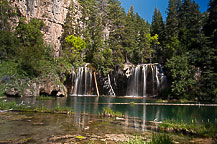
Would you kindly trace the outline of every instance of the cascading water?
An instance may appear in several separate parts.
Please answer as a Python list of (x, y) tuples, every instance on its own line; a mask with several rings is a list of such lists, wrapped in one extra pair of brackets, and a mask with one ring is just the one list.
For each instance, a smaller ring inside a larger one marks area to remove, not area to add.
[(88, 64), (85, 65), (85, 66), (77, 68), (77, 73), (74, 73), (72, 76), (72, 81), (74, 82), (72, 82), (74, 86), (73, 89), (72, 96), (84, 96), (93, 95), (94, 91), (93, 84), (93, 78), (92, 78), (93, 76), (91, 71), (88, 67)]
[(146, 94), (146, 78), (147, 80), (146, 76), (147, 78), (146, 72), (147, 74), (147, 65), (144, 65), (142, 70), (143, 76), (143, 95), (145, 98)]
[(107, 89), (109, 89), (108, 93), (110, 94), (108, 95), (115, 96), (116, 95), (111, 84), (111, 81), (110, 76), (108, 73), (107, 79), (104, 84), (104, 87)]
[[(103, 77), (99, 75), (99, 76), (103, 79), (99, 80), (100, 95), (107, 95), (116, 96), (117, 93), (120, 96), (140, 96), (145, 97), (150, 96), (154, 96), (158, 95), (159, 90), (160, 90), (165, 87), (164, 86), (166, 82), (166, 78), (164, 74), (163, 73), (162, 68), (160, 64), (143, 64), (135, 66), (131, 65), (128, 64), (126, 69), (124, 69), (124, 73), (120, 73), (120, 72), (107, 74), (107, 76), (103, 78)], [(71, 92), (72, 96), (85, 96), (96, 95), (96, 92), (98, 88), (96, 84), (97, 84), (97, 80), (96, 77), (89, 67), (91, 67), (87, 64), (82, 67), (80, 67), (75, 70), (74, 71), (72, 75), (72, 87)]]
[(158, 75), (159, 72), (157, 66), (155, 69), (155, 75), (157, 82), (157, 89), (159, 87), (160, 83), (158, 76), (159, 74)]
[(162, 77), (164, 76), (161, 68), (157, 68), (162, 66), (158, 65), (160, 64), (143, 64), (141, 65), (137, 65), (137, 66), (132, 68), (132, 74), (128, 79), (127, 89), (126, 96), (142, 96), (144, 97), (149, 96), (153, 96), (158, 94), (158, 91), (162, 83), (163, 79)]
[(133, 75), (129, 78), (128, 82), (127, 91), (127, 96), (138, 96), (139, 94), (139, 84), (140, 70), (140, 66), (135, 67), (137, 68), (132, 68), (132, 71)]

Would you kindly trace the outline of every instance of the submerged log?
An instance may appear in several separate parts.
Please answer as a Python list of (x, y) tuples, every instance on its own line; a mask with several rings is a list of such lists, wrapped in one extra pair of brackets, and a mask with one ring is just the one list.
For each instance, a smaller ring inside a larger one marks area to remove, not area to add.
[[(207, 107), (217, 107), (217, 104), (181, 104), (167, 103), (135, 103), (132, 105), (144, 105), (159, 106), (192, 106)], [(97, 104), (110, 105), (108, 104), (115, 105), (130, 105), (130, 103), (95, 103), (93, 104)]]

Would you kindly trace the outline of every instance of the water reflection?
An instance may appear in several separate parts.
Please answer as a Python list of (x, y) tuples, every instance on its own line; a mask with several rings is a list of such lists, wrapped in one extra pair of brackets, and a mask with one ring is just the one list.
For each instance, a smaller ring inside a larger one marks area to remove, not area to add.
[[(170, 119), (174, 119), (180, 121), (190, 122), (193, 120), (197, 122), (214, 122), (217, 117), (217, 107), (209, 107), (187, 106), (179, 106), (147, 105), (142, 105), (144, 104), (138, 105), (133, 103), (152, 103), (153, 101), (142, 98), (142, 99), (129, 98), (107, 97), (68, 97), (66, 98), (58, 98), (50, 100), (37, 100), (34, 98), (24, 98), (16, 99), (17, 103), (22, 103), (27, 105), (31, 105), (42, 106), (50, 108), (55, 108), (57, 105), (70, 107), (74, 111), (73, 120), (73, 125), (83, 130), (88, 129), (87, 124), (91, 119), (92, 115), (96, 115), (103, 112), (103, 107), (110, 107), (114, 111), (118, 111), (125, 115), (124, 119), (117, 117), (115, 122), (125, 126), (130, 127), (144, 131), (148, 128), (149, 129), (156, 130), (156, 127), (150, 127), (146, 124), (152, 123), (153, 124), (163, 120)], [(15, 100), (13, 99), (7, 99), (10, 100)]]

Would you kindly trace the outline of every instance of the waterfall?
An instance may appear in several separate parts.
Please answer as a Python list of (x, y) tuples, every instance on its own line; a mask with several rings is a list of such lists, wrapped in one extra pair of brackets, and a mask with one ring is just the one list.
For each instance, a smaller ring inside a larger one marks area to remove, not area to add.
[(133, 68), (132, 70), (133, 76), (132, 74), (128, 81), (127, 92), (127, 94), (125, 95), (130, 96), (138, 96), (139, 94), (139, 89), (140, 83), (139, 85), (140, 70), (140, 66), (139, 65), (135, 67), (137, 68)]
[[(107, 74), (108, 75), (104, 77), (100, 77), (102, 78), (100, 82), (101, 94), (105, 95), (116, 96), (116, 94), (120, 95), (121, 96), (125, 95), (126, 96), (138, 96), (145, 97), (156, 96), (160, 90), (161, 90), (165, 87), (166, 83), (166, 77), (163, 73), (162, 67), (160, 64), (154, 63), (156, 64), (142, 64), (134, 66), (128, 64), (127, 66), (127, 70), (126, 68), (123, 74), (119, 73), (119, 76), (115, 75)], [(94, 77), (93, 73), (90, 68), (89, 64), (86, 64), (85, 66), (79, 67), (75, 70), (74, 71), (72, 75), (72, 88), (71, 90), (72, 96), (85, 96), (96, 95), (96, 89)]]
[(77, 69), (77, 73), (74, 73), (72, 77), (73, 85), (74, 85), (73, 90), (72, 96), (84, 96), (93, 95), (93, 81), (92, 76), (93, 78), (91, 70), (88, 68), (88, 64), (86, 64), (86, 65), (82, 67), (78, 67)]
[(157, 83), (157, 88), (159, 88), (160, 82), (158, 77), (159, 71), (157, 66), (155, 66), (155, 75)]
[(109, 93), (110, 95), (115, 96), (115, 93), (112, 87), (110, 77), (108, 73), (108, 83), (110, 88)]
[(154, 77), (155, 79), (154, 69), (152, 63), (151, 65), (151, 69), (152, 83), (152, 94), (154, 94), (155, 88)]
[(147, 65), (144, 65), (142, 70), (143, 72), (143, 96), (146, 97), (146, 84), (147, 74), (146, 76), (147, 70)]
[[(116, 96), (116, 95), (112, 86), (110, 76), (108, 73), (107, 77), (104, 78), (104, 83), (103, 88), (104, 88), (108, 91), (108, 95), (112, 96)], [(114, 80), (114, 86), (115, 84), (115, 78)]]
[(164, 78), (163, 75), (162, 69), (161, 69), (157, 67), (162, 67), (158, 64), (143, 64), (141, 65), (137, 65), (136, 67), (132, 67), (131, 72), (132, 74), (128, 77), (128, 81), (127, 86), (126, 96), (142, 96), (144, 97), (149, 96), (153, 96), (157, 94), (160, 87)]

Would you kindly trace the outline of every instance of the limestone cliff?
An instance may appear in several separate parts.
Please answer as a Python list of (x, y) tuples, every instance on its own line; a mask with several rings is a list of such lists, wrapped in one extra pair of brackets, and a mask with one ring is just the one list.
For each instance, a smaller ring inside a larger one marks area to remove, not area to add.
[[(56, 57), (58, 57), (61, 46), (60, 40), (63, 32), (63, 26), (66, 16), (68, 12), (68, 8), (72, 0), (13, 0), (12, 4), (17, 7), (22, 16), (26, 17), (27, 20), (30, 20), (32, 18), (36, 18), (42, 20), (43, 20), (46, 25), (46, 26), (43, 31), (44, 35), (44, 40), (54, 48), (54, 53)], [(80, 10), (80, 6), (77, 0), (73, 0), (75, 7), (76, 15), (77, 13), (76, 18), (79, 18), (81, 15)]]

